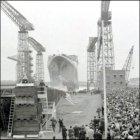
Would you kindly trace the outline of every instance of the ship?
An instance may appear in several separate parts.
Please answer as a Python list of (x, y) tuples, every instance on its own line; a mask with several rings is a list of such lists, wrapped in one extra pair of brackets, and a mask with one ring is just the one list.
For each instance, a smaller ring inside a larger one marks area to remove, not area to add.
[(79, 88), (78, 81), (78, 74), (77, 70), (78, 64), (78, 57), (76, 55), (72, 55), (60, 54), (57, 55), (53, 54), (55, 55), (50, 55), (48, 58), (48, 68), (50, 79), (50, 86), (52, 86), (54, 88), (64, 89), (68, 91), (75, 91)]

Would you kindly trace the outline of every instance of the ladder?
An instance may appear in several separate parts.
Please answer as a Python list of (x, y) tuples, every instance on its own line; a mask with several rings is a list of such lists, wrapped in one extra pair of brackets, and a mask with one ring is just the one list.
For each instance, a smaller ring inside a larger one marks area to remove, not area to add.
[[(56, 118), (56, 116), (55, 112), (56, 114), (55, 109), (56, 111), (55, 106), (55, 102), (49, 102), (48, 105), (48, 118), (46, 128), (47, 132), (53, 132), (51, 119), (52, 117)], [(49, 112), (49, 110), (50, 110), (50, 111)]]
[(7, 133), (8, 137), (11, 137), (12, 136), (13, 124), (14, 115), (15, 105), (15, 97), (12, 97), (11, 99), (10, 112), (9, 116), (8, 129)]
[(43, 127), (47, 132), (53, 132), (51, 123), (50, 119), (52, 115), (52, 107), (53, 107), (51, 104), (51, 110), (49, 109), (50, 105), (48, 102), (46, 102), (45, 98), (43, 103), (42, 101), (43, 114), (45, 114), (47, 118), (46, 117), (45, 125), (44, 124), (41, 126), (45, 126)]
[(47, 122), (45, 123), (47, 123), (46, 127), (46, 131), (49, 132), (53, 132), (52, 126), (52, 122), (49, 120), (51, 119), (47, 120)]

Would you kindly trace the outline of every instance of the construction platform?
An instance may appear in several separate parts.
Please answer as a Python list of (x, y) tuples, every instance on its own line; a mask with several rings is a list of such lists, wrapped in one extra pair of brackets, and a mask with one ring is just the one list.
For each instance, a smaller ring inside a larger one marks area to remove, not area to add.
[(39, 132), (43, 130), (47, 131), (48, 121), (51, 116), (55, 116), (55, 107), (60, 99), (61, 97), (65, 95), (65, 92), (60, 90), (51, 88), (44, 86), (36, 86), (32, 83), (28, 83), (26, 84), (17, 84), (15, 87), (14, 85), (10, 86), (1, 86), (1, 99), (0, 97), (1, 103), (1, 114), (0, 123), (1, 129), (2, 131), (7, 133), (8, 138), (24, 138), (39, 137)]

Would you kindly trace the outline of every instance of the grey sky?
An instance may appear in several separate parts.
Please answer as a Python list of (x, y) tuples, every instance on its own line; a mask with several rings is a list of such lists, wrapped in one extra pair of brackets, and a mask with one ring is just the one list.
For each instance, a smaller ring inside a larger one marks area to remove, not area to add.
[[(49, 77), (47, 67), (47, 59), (48, 55), (61, 53), (72, 54), (78, 55), (79, 63), (78, 69), (79, 77), (79, 81), (86, 81), (87, 55), (86, 48), (88, 44), (88, 40), (90, 36), (97, 36), (97, 21), (100, 16), (100, 9), (101, 1), (38, 1), (10, 1), (9, 3), (11, 4), (21, 13), (34, 25), (35, 31), (29, 32), (29, 36), (33, 37), (43, 45), (46, 49), (46, 53), (44, 54), (45, 70), (45, 80), (48, 81)], [(134, 69), (131, 69), (130, 77), (139, 77), (139, 1), (110, 1), (110, 9), (112, 12), (112, 23), (114, 44), (116, 68), (121, 70), (130, 49), (133, 44), (134, 46), (134, 52), (132, 65), (134, 66)], [(1, 80), (15, 80), (15, 70), (16, 62), (7, 59), (8, 56), (11, 56), (17, 53), (17, 45), (18, 27), (9, 19), (5, 13), (1, 12)], [(35, 56), (35, 53), (32, 54)]]

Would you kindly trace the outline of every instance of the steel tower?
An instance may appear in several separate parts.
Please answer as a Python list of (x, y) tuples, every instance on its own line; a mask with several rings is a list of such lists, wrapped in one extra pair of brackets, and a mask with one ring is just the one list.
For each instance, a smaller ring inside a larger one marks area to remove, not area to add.
[(97, 76), (96, 78), (97, 68), (97, 64), (96, 66), (97, 62), (97, 54), (96, 47), (97, 37), (89, 37), (89, 44), (87, 50), (87, 89), (89, 90), (91, 86), (94, 87), (96, 86), (96, 81), (97, 79), (96, 80)]
[(41, 53), (45, 52), (45, 48), (38, 42), (33, 38), (32, 37), (28, 37), (28, 39), (27, 39), (29, 44), (37, 51), (36, 58), (36, 71), (35, 78), (37, 79), (34, 79), (38, 82), (40, 82), (42, 79), (44, 82), (44, 69), (43, 54)]
[[(105, 67), (112, 70), (115, 69), (115, 64), (114, 53), (114, 49), (113, 38), (112, 29), (111, 12), (108, 11), (109, 7), (109, 1), (107, 2), (103, 1), (101, 4), (101, 19), (99, 19), (97, 25), (98, 23), (98, 42), (97, 40), (98, 48), (97, 46), (98, 54), (97, 58), (98, 62), (98, 72), (100, 72), (102, 68), (102, 57), (103, 59), (102, 54), (102, 37), (104, 40), (104, 51), (105, 63)], [(102, 28), (101, 23), (102, 19), (104, 21), (104, 25)], [(103, 35), (102, 33), (103, 31)]]
[(17, 58), (18, 61), (17, 62), (16, 77), (17, 75), (17, 83), (21, 81), (24, 76), (25, 75), (26, 75), (30, 83), (32, 80), (32, 71), (31, 69), (32, 65), (31, 61), (32, 59), (31, 54), (31, 50), (30, 50), (28, 45), (27, 42), (28, 35), (28, 31), (30, 31), (34, 30), (34, 28), (32, 24), (20, 13), (11, 5), (6, 1), (1, 1), (1, 7), (5, 14), (19, 27), (20, 31), (18, 33), (18, 37)]

